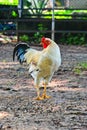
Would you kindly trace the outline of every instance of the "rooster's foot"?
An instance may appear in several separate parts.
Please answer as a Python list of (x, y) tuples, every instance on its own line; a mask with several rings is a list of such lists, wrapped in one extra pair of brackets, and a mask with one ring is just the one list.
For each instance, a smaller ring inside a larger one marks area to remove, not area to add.
[(41, 98), (46, 99), (48, 99), (52, 97), (45, 94), (43, 94)]
[(33, 99), (37, 100), (43, 100), (43, 98), (39, 96)]

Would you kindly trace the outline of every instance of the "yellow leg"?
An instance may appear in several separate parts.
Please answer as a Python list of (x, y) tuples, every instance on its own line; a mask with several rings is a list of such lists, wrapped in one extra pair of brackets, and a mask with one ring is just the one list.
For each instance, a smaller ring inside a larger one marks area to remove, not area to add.
[(50, 95), (49, 97), (46, 93), (46, 86), (47, 88), (46, 84), (44, 84), (44, 88), (42, 96), (43, 99), (47, 99), (46, 98), (48, 99), (52, 97)]
[(35, 87), (37, 91), (37, 98), (36, 96), (35, 100), (43, 100), (42, 96), (41, 98), (40, 95), (39, 86), (35, 86)]

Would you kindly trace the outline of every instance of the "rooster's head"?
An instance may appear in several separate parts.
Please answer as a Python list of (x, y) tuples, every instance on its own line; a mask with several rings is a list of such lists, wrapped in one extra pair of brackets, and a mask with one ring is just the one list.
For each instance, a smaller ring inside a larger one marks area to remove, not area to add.
[(43, 48), (47, 48), (51, 43), (50, 39), (48, 38), (42, 37), (41, 42), (41, 46), (42, 44)]

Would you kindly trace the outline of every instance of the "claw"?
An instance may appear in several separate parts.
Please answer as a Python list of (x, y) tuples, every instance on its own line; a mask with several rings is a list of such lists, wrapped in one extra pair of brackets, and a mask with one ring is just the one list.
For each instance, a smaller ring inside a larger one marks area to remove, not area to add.
[(37, 100), (43, 100), (44, 98), (39, 96), (33, 99)]
[(48, 99), (52, 97), (45, 94), (43, 94), (41, 98), (46, 99)]

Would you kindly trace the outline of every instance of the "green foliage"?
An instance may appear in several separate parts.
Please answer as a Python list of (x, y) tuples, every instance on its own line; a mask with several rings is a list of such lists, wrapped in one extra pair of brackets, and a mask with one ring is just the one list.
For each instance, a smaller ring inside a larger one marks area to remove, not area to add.
[(43, 7), (44, 9), (47, 4), (48, 0), (34, 0), (30, 1), (26, 0), (28, 1), (24, 2), (25, 7), (24, 5), (24, 7), (28, 9), (28, 13), (30, 14), (37, 15), (39, 17), (41, 17), (41, 15), (43, 12)]
[(87, 62), (82, 62), (78, 64), (77, 64), (75, 68), (73, 70), (74, 73), (80, 75), (83, 71), (87, 71)]
[[(45, 34), (43, 33), (48, 29), (42, 24), (38, 24), (38, 30), (35, 34), (34, 32), (34, 36), (33, 36), (36, 43), (39, 43), (41, 39), (41, 37), (45, 36), (43, 35)], [(43, 32), (43, 31), (44, 31), (44, 32)]]
[[(55, 18), (58, 19), (67, 19), (65, 18), (71, 19), (73, 17), (69, 16), (63, 16), (66, 15), (70, 15), (72, 11), (70, 10), (56, 10), (58, 11), (54, 11)], [(52, 17), (52, 11), (46, 11), (48, 12), (43, 12), (47, 15), (49, 16), (44, 16), (44, 18), (48, 18), (51, 19)]]
[(75, 34), (70, 33), (66, 34), (62, 34), (62, 36), (60, 40), (61, 43), (63, 43), (71, 45), (85, 45), (87, 41), (86, 40), (86, 34)]
[[(35, 44), (36, 42), (36, 44), (40, 43), (41, 38), (44, 36), (45, 32), (47, 29), (44, 25), (40, 23), (40, 24), (37, 25), (38, 30), (37, 28), (38, 31), (37, 32), (32, 35), (34, 36), (23, 35), (19, 37), (21, 38), (19, 38), (21, 41), (33, 43)], [(43, 31), (44, 31), (44, 32), (43, 33)]]
[(74, 73), (80, 75), (81, 74), (81, 70), (79, 68), (75, 68), (73, 71)]
[(78, 65), (80, 66), (82, 70), (87, 70), (87, 62), (83, 62)]
[(0, 0), (0, 4), (3, 5), (18, 5), (18, 0)]
[(13, 10), (12, 13), (12, 15), (15, 19), (18, 15), (16, 12), (16, 11)]
[[(86, 15), (83, 17), (79, 17), (80, 18), (83, 19), (81, 18), (86, 19), (87, 19), (87, 10), (72, 10), (66, 9), (68, 10), (62, 9), (64, 10), (55, 10), (54, 12), (56, 20), (57, 19), (70, 19), (74, 18), (74, 15), (76, 19), (77, 18), (78, 18), (77, 16), (76, 18), (76, 15), (80, 16), (78, 15)], [(43, 13), (49, 16), (44, 16), (44, 18), (48, 18), (51, 19), (52, 17), (52, 11), (47, 11)]]
[(29, 39), (28, 35), (22, 35), (21, 37), (20, 35), (20, 40), (24, 42), (28, 42), (29, 40)]

